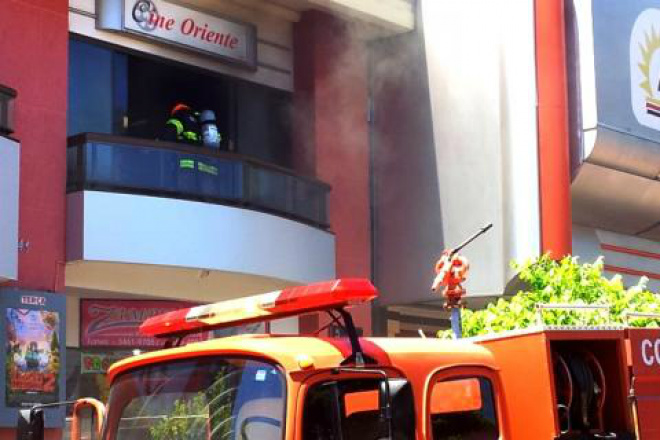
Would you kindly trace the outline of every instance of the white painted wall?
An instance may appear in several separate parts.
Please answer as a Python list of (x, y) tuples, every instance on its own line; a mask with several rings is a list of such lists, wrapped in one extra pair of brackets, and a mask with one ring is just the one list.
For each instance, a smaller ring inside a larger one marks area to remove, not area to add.
[[(573, 254), (579, 257), (579, 262), (592, 263), (599, 257), (603, 257), (605, 264), (609, 270), (604, 271), (604, 276), (611, 277), (618, 273), (622, 276), (624, 285), (629, 286), (637, 285), (641, 276), (618, 272), (615, 268), (629, 269), (652, 275), (656, 277), (660, 276), (660, 243), (634, 236), (573, 224)], [(656, 278), (649, 278), (647, 288), (655, 293), (660, 293), (660, 280)]]
[(540, 248), (540, 233), (536, 110), (534, 10), (532, 1), (452, 0), (445, 1), (421, 0), (421, 6), (429, 84), (438, 182), (428, 182), (439, 187), (443, 238), (446, 246), (455, 246), (489, 221), (494, 223), (493, 230), (466, 249), (464, 253), (471, 261), (473, 270), (467, 283), (468, 292), (474, 295), (498, 295), (513, 274), (509, 267), (510, 260), (538, 255)]
[(89, 191), (68, 194), (67, 199), (67, 261), (108, 262), (141, 265), (203, 269), (285, 280), (291, 283), (306, 283), (335, 278), (335, 238), (331, 233), (284, 218), (251, 210), (219, 205), (163, 198)]
[(0, 136), (0, 281), (17, 279), (18, 235), (19, 172), (19, 165), (20, 147), (18, 143), (4, 137)]
[(503, 244), (502, 255), (505, 265), (505, 282), (513, 276), (514, 272), (507, 263), (512, 260), (521, 261), (537, 255), (541, 250), (540, 215), (540, 199), (539, 190), (537, 105), (534, 13), (533, 0), (498, 1), (501, 23), (500, 59), (501, 67), (500, 87), (501, 134), (502, 138), (503, 214), (501, 220), (503, 227)]

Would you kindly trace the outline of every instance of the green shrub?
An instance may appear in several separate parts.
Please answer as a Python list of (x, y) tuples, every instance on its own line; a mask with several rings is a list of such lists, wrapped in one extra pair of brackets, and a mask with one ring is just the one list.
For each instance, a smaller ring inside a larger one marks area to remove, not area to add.
[[(468, 337), (510, 330), (521, 329), (537, 324), (536, 305), (541, 303), (600, 304), (610, 305), (610, 314), (605, 310), (578, 311), (570, 310), (543, 310), (543, 316), (545, 325), (589, 325), (624, 324), (623, 311), (650, 313), (660, 313), (660, 296), (645, 289), (647, 280), (644, 276), (635, 287), (625, 288), (619, 274), (609, 279), (603, 276), (603, 261), (601, 257), (594, 264), (579, 264), (576, 257), (567, 257), (559, 261), (552, 260), (547, 255), (521, 264), (513, 264), (514, 269), (518, 271), (520, 279), (526, 284), (526, 289), (507, 299), (501, 298), (490, 304), (483, 310), (474, 311), (467, 309), (462, 309), (463, 327), (463, 336)], [(629, 326), (642, 327), (657, 327), (660, 320), (635, 318), (630, 320)], [(438, 332), (440, 338), (451, 338), (452, 334), (450, 330)]]

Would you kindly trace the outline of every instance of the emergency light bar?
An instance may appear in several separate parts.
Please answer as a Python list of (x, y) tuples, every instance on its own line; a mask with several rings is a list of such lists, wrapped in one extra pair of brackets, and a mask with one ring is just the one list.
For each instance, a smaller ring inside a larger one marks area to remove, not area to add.
[(340, 279), (303, 286), (288, 288), (278, 291), (169, 312), (147, 319), (140, 327), (140, 331), (143, 335), (156, 337), (181, 336), (191, 333), (236, 326), (256, 322), (282, 318), (316, 311), (338, 309), (371, 301), (378, 295), (375, 288), (367, 279)]

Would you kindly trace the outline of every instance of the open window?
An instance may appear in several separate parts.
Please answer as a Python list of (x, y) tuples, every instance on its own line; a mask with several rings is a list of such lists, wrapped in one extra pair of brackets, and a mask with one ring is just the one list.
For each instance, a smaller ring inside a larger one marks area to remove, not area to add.
[[(387, 420), (381, 415), (381, 402), (379, 402), (379, 391), (382, 379), (353, 379), (348, 380), (324, 382), (311, 387), (305, 399), (303, 422), (303, 440), (377, 440), (387, 436)], [(396, 440), (411, 440), (415, 438), (415, 426), (414, 407), (411, 386), (405, 379), (389, 379), (392, 414), (392, 438)]]
[[(69, 72), (67, 132), (71, 137), (84, 133), (99, 133), (116, 136), (129, 136), (132, 143), (136, 138), (146, 140), (166, 140), (166, 123), (174, 107), (181, 102), (196, 111), (210, 110), (214, 112), (217, 128), (222, 137), (220, 148), (284, 167), (292, 167), (292, 93), (249, 82), (175, 61), (142, 54), (77, 36), (72, 36), (69, 45)], [(0, 133), (2, 130), (2, 103), (0, 99)]]
[(459, 438), (465, 440), (496, 440), (500, 437), (492, 383), (488, 378), (477, 376), (463, 376), (441, 379), (432, 385), (430, 395), (430, 416), (431, 428), (434, 440), (447, 440)]

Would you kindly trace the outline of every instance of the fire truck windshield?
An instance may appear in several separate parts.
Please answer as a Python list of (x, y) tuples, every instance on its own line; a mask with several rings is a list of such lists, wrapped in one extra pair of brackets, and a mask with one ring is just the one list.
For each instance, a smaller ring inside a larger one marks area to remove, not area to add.
[(107, 417), (104, 429), (103, 440), (171, 440), (175, 439), (198, 440), (280, 440), (283, 435), (285, 403), (285, 380), (279, 368), (274, 365), (252, 359), (234, 358), (202, 357), (196, 359), (151, 365), (126, 372), (116, 378), (110, 392)]

